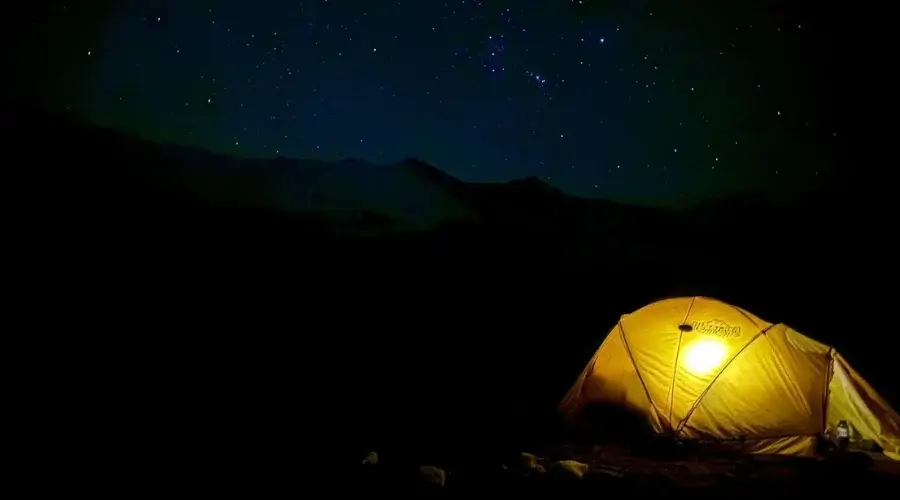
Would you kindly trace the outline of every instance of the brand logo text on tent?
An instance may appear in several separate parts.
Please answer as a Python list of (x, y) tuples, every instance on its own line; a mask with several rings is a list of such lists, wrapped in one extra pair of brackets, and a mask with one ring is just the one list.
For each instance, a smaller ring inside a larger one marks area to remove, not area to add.
[(695, 321), (691, 323), (692, 329), (699, 334), (703, 335), (714, 336), (725, 338), (735, 338), (741, 336), (741, 327), (730, 325), (721, 320), (715, 319), (716, 320), (704, 321)]

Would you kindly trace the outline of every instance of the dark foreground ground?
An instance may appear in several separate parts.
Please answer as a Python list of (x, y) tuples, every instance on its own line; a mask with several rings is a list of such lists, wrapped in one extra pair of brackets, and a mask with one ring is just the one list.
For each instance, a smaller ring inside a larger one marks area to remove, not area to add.
[[(409, 494), (438, 497), (475, 497), (481, 495), (504, 495), (533, 498), (567, 498), (607, 496), (649, 498), (751, 498), (836, 493), (888, 492), (900, 485), (900, 470), (897, 463), (878, 455), (861, 453), (827, 460), (799, 459), (776, 456), (735, 456), (727, 457), (704, 455), (652, 458), (638, 456), (621, 447), (596, 447), (577, 449), (557, 446), (545, 455), (529, 457), (523, 455), (511, 456), (503, 463), (479, 464), (473, 463), (441, 468), (400, 465), (384, 460), (377, 464), (360, 464), (350, 471), (343, 486), (349, 490), (377, 494)], [(573, 474), (579, 463), (583, 472)], [(553, 464), (558, 460), (573, 460), (577, 462), (565, 462)]]
[[(319, 220), (239, 207), (212, 207), (146, 184), (132, 173), (156, 172), (168, 159), (155, 145), (139, 145), (68, 125), (58, 126), (30, 114), (18, 120), (17, 143), (42, 154), (16, 167), (28, 180), (9, 185), (14, 206), (10, 264), (20, 315), (29, 319), (18, 335), (30, 345), (18, 353), (32, 367), (20, 384), (44, 438), (54, 445), (53, 461), (74, 469), (60, 482), (132, 492), (136, 484), (147, 491), (278, 495), (322, 488), (395, 494), (419, 491), (419, 465), (433, 465), (451, 472), (440, 494), (479, 495), (486, 493), (553, 496), (584, 493), (747, 495), (880, 488), (887, 479), (862, 467), (804, 462), (731, 459), (635, 460), (609, 450), (585, 454), (544, 446), (548, 416), (620, 315), (667, 296), (703, 294), (723, 299), (837, 346), (888, 399), (895, 402), (894, 351), (859, 333), (882, 330), (884, 296), (870, 287), (880, 274), (883, 245), (858, 245), (880, 234), (857, 223), (870, 213), (839, 196), (778, 212), (708, 208), (699, 221), (690, 214), (670, 215), (659, 222), (603, 205), (589, 220), (617, 222), (598, 233), (567, 228), (580, 217), (562, 209), (576, 202), (513, 186), (492, 189), (482, 223), (379, 238), (339, 238)], [(515, 469), (516, 454), (525, 449), (554, 460), (577, 457), (595, 471), (576, 484), (559, 483), (551, 474), (532, 477)], [(366, 468), (359, 463), (370, 449), (384, 453), (382, 463)]]
[[(769, 497), (784, 498), (795, 495), (891, 491), (900, 486), (900, 466), (879, 454), (855, 453), (844, 457), (827, 459), (799, 459), (776, 456), (716, 456), (699, 454), (652, 458), (639, 456), (622, 447), (602, 446), (576, 448), (557, 446), (548, 447), (545, 455), (529, 457), (525, 454), (510, 457), (502, 463), (478, 464), (459, 464), (445, 468), (403, 466), (386, 460), (376, 464), (359, 464), (346, 479), (348, 489), (367, 493), (394, 494), (412, 494), (441, 497), (475, 497), (481, 495), (504, 495), (533, 498), (566, 498), (616, 496), (647, 498), (750, 498)], [(583, 470), (575, 474), (578, 464)]]

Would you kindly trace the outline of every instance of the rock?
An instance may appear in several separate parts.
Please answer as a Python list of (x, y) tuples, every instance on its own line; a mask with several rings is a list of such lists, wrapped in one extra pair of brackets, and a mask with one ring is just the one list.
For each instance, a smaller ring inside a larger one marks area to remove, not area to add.
[(445, 486), (447, 478), (447, 474), (443, 469), (432, 466), (420, 466), (419, 468), (420, 478), (423, 484), (439, 488), (443, 488)]
[(377, 465), (379, 461), (379, 457), (377, 452), (373, 451), (369, 452), (362, 462), (363, 465)]
[(511, 468), (523, 477), (529, 477), (535, 474), (541, 474), (546, 472), (546, 470), (542, 463), (544, 459), (535, 455), (525, 452), (523, 452), (518, 455), (515, 465)]
[(507, 477), (516, 481), (527, 480), (541, 474), (545, 473), (546, 471), (542, 463), (545, 460), (531, 453), (521, 452), (514, 460), (508, 469), (509, 473)]
[(518, 465), (525, 469), (535, 469), (540, 466), (541, 459), (535, 455), (528, 453), (524, 452), (519, 455)]
[(573, 460), (563, 460), (553, 463), (550, 467), (551, 472), (560, 477), (565, 477), (578, 480), (582, 479), (589, 470), (589, 465)]

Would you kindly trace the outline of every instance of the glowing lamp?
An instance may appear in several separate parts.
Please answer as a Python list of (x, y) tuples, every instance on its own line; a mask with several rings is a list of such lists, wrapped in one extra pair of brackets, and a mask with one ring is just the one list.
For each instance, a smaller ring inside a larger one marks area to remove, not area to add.
[(696, 375), (702, 375), (707, 374), (721, 366), (725, 359), (727, 354), (727, 349), (724, 343), (720, 340), (708, 338), (704, 338), (696, 341), (688, 345), (685, 351), (683, 361), (685, 368), (690, 372)]

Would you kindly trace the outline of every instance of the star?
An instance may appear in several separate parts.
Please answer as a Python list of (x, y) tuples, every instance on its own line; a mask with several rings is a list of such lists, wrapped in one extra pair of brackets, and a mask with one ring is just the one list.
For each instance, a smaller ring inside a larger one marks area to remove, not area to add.
[[(164, 9), (133, 5), (110, 18), (108, 36), (74, 47), (87, 55), (67, 66), (69, 74), (87, 75), (80, 85), (67, 85), (63, 74), (50, 85), (32, 84), (86, 118), (157, 141), (183, 144), (225, 154), (258, 157), (282, 156), (323, 160), (351, 157), (375, 163), (415, 156), (464, 181), (491, 181), (538, 177), (571, 194), (622, 200), (647, 199), (665, 205), (682, 199), (687, 186), (698, 186), (693, 196), (718, 196), (725, 192), (769, 186), (777, 170), (779, 187), (817, 175), (790, 158), (814, 157), (822, 177), (837, 167), (825, 160), (837, 134), (827, 112), (829, 86), (807, 78), (811, 66), (829, 58), (811, 55), (830, 34), (822, 25), (794, 15), (790, 24), (758, 9), (736, 7), (729, 15), (698, 9), (678, 18), (637, 5), (629, 9), (600, 9), (596, 2), (573, 1), (526, 9), (512, 1), (439, 3), (391, 2), (368, 5), (319, 1), (258, 0), (247, 5), (225, 0), (212, 8), (183, 2)], [(66, 46), (47, 46), (35, 60), (64, 60)], [(661, 28), (680, 24), (716, 27), (687, 34)], [(791, 114), (772, 103), (791, 99)], [(725, 154), (738, 146), (742, 153), (733, 160)], [(705, 178), (712, 169), (732, 175)], [(664, 181), (647, 171), (666, 172)], [(78, 15), (65, 19), (77, 27)], [(30, 75), (23, 65), (16, 74)]]

